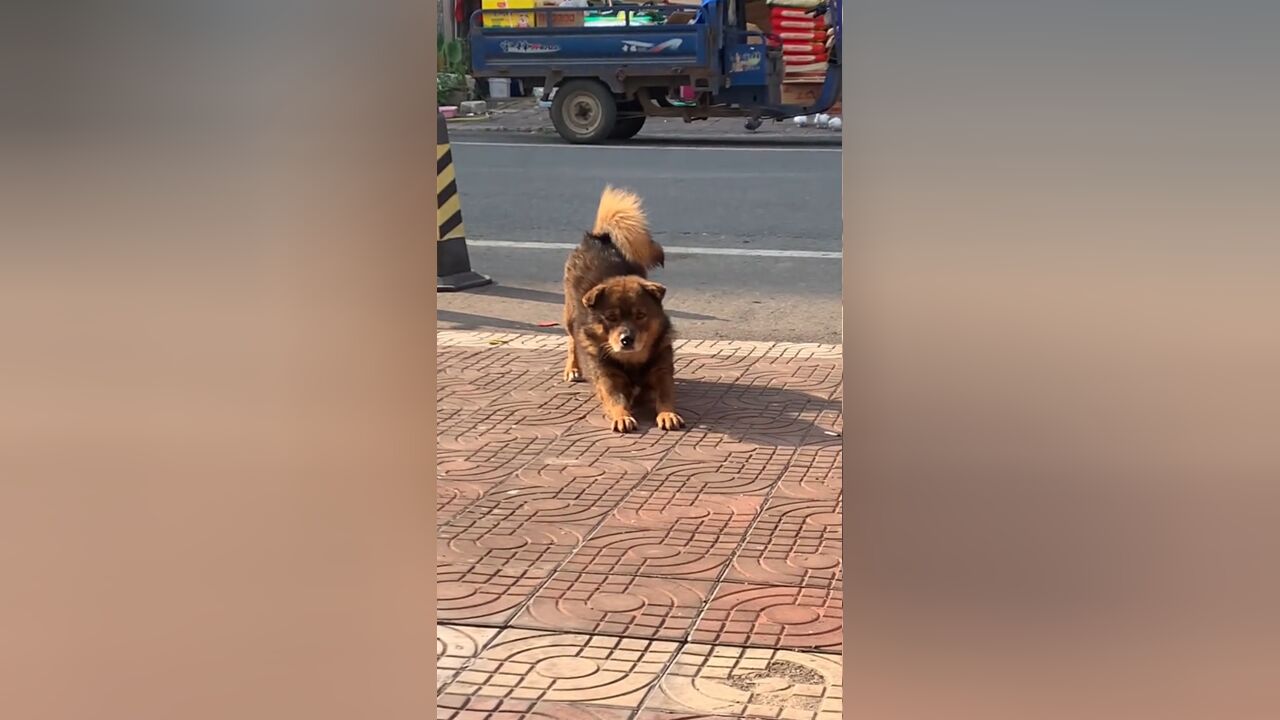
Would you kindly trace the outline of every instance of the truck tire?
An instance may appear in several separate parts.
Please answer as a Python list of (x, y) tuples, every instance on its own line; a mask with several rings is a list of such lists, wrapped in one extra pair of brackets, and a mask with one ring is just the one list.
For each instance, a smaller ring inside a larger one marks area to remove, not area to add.
[(568, 142), (576, 144), (596, 144), (609, 138), (617, 123), (617, 103), (611, 91), (602, 83), (592, 80), (572, 80), (557, 87), (551, 110), (551, 119), (558, 134)]
[(644, 125), (647, 118), (643, 116), (631, 118), (623, 118), (618, 120), (613, 131), (608, 137), (612, 140), (626, 140), (631, 138), (638, 134)]
[(609, 140), (626, 140), (635, 136), (643, 127), (647, 118), (643, 113), (643, 108), (639, 101), (630, 101), (619, 105), (619, 114), (613, 130), (609, 135)]

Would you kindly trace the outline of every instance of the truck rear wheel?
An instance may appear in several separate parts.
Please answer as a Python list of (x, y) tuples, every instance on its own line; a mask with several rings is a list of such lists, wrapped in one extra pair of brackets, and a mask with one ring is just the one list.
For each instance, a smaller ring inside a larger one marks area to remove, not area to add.
[(609, 135), (609, 139), (614, 140), (624, 140), (632, 138), (639, 133), (645, 123), (646, 117), (641, 116), (634, 118), (627, 118), (619, 119), (616, 124), (613, 132)]
[(625, 140), (634, 137), (643, 127), (647, 118), (644, 114), (643, 107), (640, 102), (634, 100), (619, 105), (619, 114), (613, 130), (609, 135), (609, 140)]
[(551, 119), (558, 134), (568, 142), (578, 144), (594, 144), (608, 139), (617, 124), (617, 103), (611, 91), (600, 82), (591, 80), (572, 80), (557, 88), (551, 110)]

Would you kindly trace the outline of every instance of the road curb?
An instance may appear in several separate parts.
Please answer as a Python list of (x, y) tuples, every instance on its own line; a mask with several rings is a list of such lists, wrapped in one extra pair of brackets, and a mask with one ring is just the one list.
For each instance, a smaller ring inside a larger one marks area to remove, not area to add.
[[(693, 144), (703, 142), (717, 143), (768, 144), (829, 147), (839, 147), (843, 145), (842, 133), (830, 133), (797, 135), (787, 133), (701, 134), (688, 133), (678, 134), (652, 133), (636, 135), (635, 142), (657, 141)], [(506, 126), (488, 126), (481, 124), (489, 119), (462, 121), (451, 119), (450, 124), (458, 123), (454, 129), (456, 136), (500, 134), (545, 136), (550, 137), (557, 136), (553, 127)]]
[(570, 145), (566, 143), (548, 143), (541, 140), (557, 137), (554, 133), (499, 130), (465, 132), (458, 128), (453, 134), (457, 140), (465, 142), (496, 142), (502, 140), (517, 142), (522, 138), (538, 139), (528, 144), (533, 146), (591, 148), (664, 147), (686, 146), (719, 147), (727, 149), (748, 149), (755, 147), (833, 150), (843, 148), (843, 143), (839, 137), (823, 140), (777, 137), (709, 136), (677, 135), (639, 135), (629, 141), (611, 142), (594, 145)]

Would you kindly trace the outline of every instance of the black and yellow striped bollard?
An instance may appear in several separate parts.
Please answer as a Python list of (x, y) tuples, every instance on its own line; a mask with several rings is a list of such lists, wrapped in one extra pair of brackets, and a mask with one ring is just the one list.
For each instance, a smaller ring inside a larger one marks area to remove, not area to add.
[(466, 244), (460, 198), (444, 114), (437, 111), (438, 122), (437, 135), (437, 292), (460, 291), (492, 283), (491, 279), (472, 270)]

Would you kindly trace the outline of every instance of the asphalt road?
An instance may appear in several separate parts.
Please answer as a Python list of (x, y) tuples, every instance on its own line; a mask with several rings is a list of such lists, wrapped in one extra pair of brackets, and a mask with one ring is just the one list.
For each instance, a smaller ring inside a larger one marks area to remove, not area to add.
[(496, 285), (462, 293), (439, 293), (439, 327), (561, 332), (560, 328), (540, 328), (537, 323), (559, 322), (563, 302), (560, 287), (566, 243), (576, 243), (592, 221), (601, 189), (607, 182), (636, 190), (645, 198), (656, 239), (668, 249), (668, 265), (653, 275), (669, 287), (668, 305), (681, 336), (690, 338), (840, 343), (841, 278), (840, 155), (838, 148), (729, 143), (688, 145), (654, 142), (600, 147), (567, 146), (556, 140), (480, 133), (454, 136), (453, 148), (473, 269), (493, 277)]

